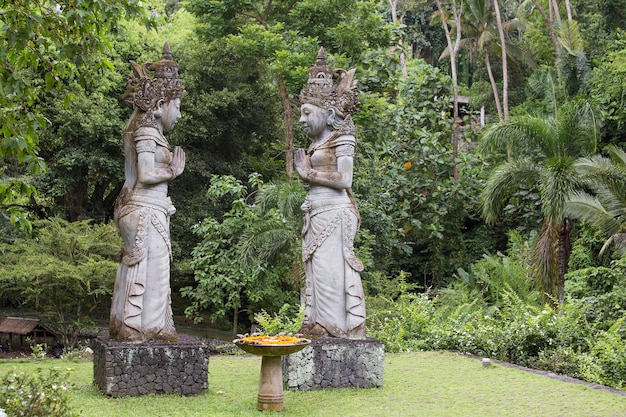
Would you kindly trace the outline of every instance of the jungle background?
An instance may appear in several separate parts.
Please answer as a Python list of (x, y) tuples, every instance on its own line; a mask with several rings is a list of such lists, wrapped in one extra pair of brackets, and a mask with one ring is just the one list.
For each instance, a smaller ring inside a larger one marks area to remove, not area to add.
[(107, 320), (120, 242), (112, 221), (113, 205), (124, 179), (121, 132), (131, 112), (122, 99), (131, 60), (141, 63), (159, 60), (163, 43), (168, 40), (185, 86), (181, 119), (167, 139), (187, 152), (186, 172), (171, 183), (170, 194), (178, 211), (170, 220), (174, 258), (171, 277), (173, 306), (178, 320), (233, 334), (260, 321), (276, 331), (294, 325), (299, 313), (299, 292), (304, 278), (300, 258), (300, 207), (307, 190), (292, 172), (293, 148), (308, 146), (308, 138), (298, 127), (297, 96), (321, 45), (333, 67), (357, 68), (361, 108), (354, 117), (358, 139), (353, 188), (362, 219), (355, 250), (366, 266), (362, 278), (367, 295), (368, 334), (383, 340), (388, 351), (457, 350), (569, 375), (622, 389), (626, 388), (626, 261), (624, 257), (626, 200), (625, 107), (626, 65), (625, 0), (434, 0), (320, 0), (235, 0), (5, 1), (0, 2), (2, 41), (0, 45), (0, 126), (0, 307), (5, 313), (36, 314), (63, 335), (66, 347), (77, 344), (81, 332)]

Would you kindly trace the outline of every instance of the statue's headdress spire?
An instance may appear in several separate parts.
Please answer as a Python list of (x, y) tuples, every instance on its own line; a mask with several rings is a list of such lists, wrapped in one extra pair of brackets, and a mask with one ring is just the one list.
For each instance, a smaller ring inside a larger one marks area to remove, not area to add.
[(184, 89), (178, 74), (178, 64), (173, 60), (169, 44), (166, 41), (163, 47), (161, 60), (153, 63), (148, 62), (140, 65), (133, 61), (130, 62), (134, 73), (129, 77), (124, 98), (129, 105), (138, 107), (144, 111), (148, 111), (161, 99), (167, 101), (177, 98), (181, 98), (184, 92)]
[[(327, 65), (324, 48), (320, 48), (316, 58), (315, 65), (309, 68), (309, 78), (307, 84), (302, 90), (299, 97), (301, 104), (309, 103), (327, 109), (333, 108), (342, 116), (346, 116), (355, 113), (358, 108), (358, 92), (354, 78), (355, 68), (348, 71), (341, 69), (334, 70)], [(335, 80), (339, 81), (335, 85)]]

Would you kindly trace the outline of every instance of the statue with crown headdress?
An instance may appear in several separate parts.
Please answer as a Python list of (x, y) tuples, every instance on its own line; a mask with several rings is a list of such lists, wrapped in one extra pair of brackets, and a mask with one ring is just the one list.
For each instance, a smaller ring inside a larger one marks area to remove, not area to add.
[(175, 209), (168, 195), (168, 183), (183, 172), (185, 164), (185, 154), (180, 147), (171, 148), (164, 134), (170, 131), (180, 116), (180, 102), (184, 91), (178, 75), (178, 65), (172, 58), (169, 45), (165, 42), (161, 61), (140, 65), (131, 61), (133, 74), (129, 79), (124, 99), (133, 109), (123, 134), (123, 142), (125, 157), (125, 183), (116, 201), (114, 215), (117, 228), (123, 239), (120, 264), (117, 271), (110, 315), (110, 338), (126, 342), (140, 342), (150, 340), (160, 340), (175, 341), (179, 339), (174, 326), (171, 306), (170, 267), (172, 256), (169, 228), (169, 220)]
[(356, 147), (355, 127), (351, 117), (358, 109), (358, 93), (353, 69), (348, 71), (328, 67), (323, 47), (318, 54), (315, 65), (310, 68), (308, 82), (300, 93), (301, 114), (300, 121), (312, 141), (308, 149), (297, 149), (294, 156), (295, 169), (299, 177), (309, 184), (309, 192), (302, 206), (304, 217), (302, 236), (302, 258), (305, 265), (306, 283), (304, 294), (305, 311), (301, 332), (307, 335), (321, 337), (327, 336), (354, 339), (365, 339), (365, 300), (360, 275), (364, 265), (355, 256), (353, 242), (359, 227), (360, 216), (351, 189), (353, 177), (353, 159)]

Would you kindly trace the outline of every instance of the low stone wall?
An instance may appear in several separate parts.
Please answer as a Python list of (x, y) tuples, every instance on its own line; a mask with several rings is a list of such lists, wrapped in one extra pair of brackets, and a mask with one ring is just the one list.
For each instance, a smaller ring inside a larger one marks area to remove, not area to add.
[(353, 387), (354, 388), (371, 388), (383, 386), (384, 366), (384, 344), (376, 339), (355, 340), (334, 338), (320, 338), (312, 340), (311, 344), (302, 350), (291, 355), (283, 356), (283, 381), (286, 389), (305, 391), (316, 389)]
[(94, 382), (101, 392), (112, 397), (135, 396), (150, 394), (178, 393), (185, 396), (200, 394), (208, 389), (208, 374), (209, 348), (202, 340), (188, 336), (182, 336), (180, 342), (148, 342), (136, 344), (118, 342), (107, 338), (97, 338), (92, 341), (92, 348), (94, 352)]

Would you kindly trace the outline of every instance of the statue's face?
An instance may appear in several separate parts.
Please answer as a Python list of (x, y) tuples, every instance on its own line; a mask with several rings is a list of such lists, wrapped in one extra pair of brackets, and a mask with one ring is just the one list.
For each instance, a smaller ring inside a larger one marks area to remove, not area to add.
[(163, 105), (162, 110), (161, 121), (164, 131), (167, 132), (171, 131), (179, 118), (181, 117), (180, 110), (180, 98), (176, 98), (169, 101)]
[(321, 134), (327, 126), (328, 111), (320, 107), (310, 104), (303, 104), (301, 107), (301, 116), (299, 121), (303, 126), (306, 132), (310, 136), (317, 136)]

